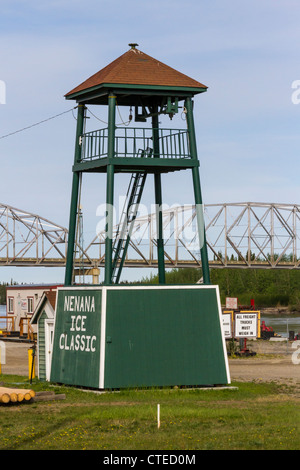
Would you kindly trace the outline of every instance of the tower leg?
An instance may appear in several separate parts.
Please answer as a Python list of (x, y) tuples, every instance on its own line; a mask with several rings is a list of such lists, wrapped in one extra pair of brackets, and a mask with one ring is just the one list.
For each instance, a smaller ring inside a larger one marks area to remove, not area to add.
[[(79, 182), (80, 179), (79, 172), (73, 172), (72, 191), (70, 209), (69, 225), (68, 240), (67, 255), (66, 260), (65, 281), (65, 285), (68, 286), (72, 285), (73, 271), (74, 254), (75, 244), (75, 238), (77, 215), (78, 204)], [(77, 123), (76, 136), (75, 148), (74, 163), (80, 162), (81, 156), (81, 152), (80, 137), (83, 132), (85, 116), (85, 109), (86, 109), (84, 105), (78, 105)]]
[[(107, 166), (107, 176), (106, 199), (106, 227), (105, 250), (105, 274), (104, 283), (107, 285), (111, 284), (112, 280), (112, 257), (113, 235), (113, 217), (114, 209), (113, 211), (114, 197), (114, 166), (112, 163)], [(108, 100), (108, 158), (111, 162), (115, 154), (115, 119), (116, 97), (113, 95), (109, 95)]]
[(104, 283), (107, 285), (111, 284), (112, 280), (112, 257), (113, 235), (113, 217), (114, 209), (113, 211), (114, 196), (114, 165), (107, 165), (107, 181), (106, 204), (106, 226), (105, 230), (106, 234), (105, 243), (105, 276)]
[(157, 235), (157, 241), (158, 263), (158, 268), (159, 284), (165, 284), (165, 270), (164, 251), (163, 228), (162, 205), (161, 177), (159, 173), (154, 175), (155, 181), (155, 195), (156, 213)]
[[(158, 272), (159, 284), (165, 284), (165, 268), (164, 251), (163, 228), (162, 205), (162, 196), (161, 177), (161, 173), (155, 173), (154, 178), (156, 213), (157, 237), (157, 245), (158, 267)], [(159, 148), (158, 118), (157, 114), (152, 117), (153, 139), (153, 150), (154, 158), (159, 158), (160, 153)]]
[[(196, 209), (199, 240), (201, 257), (202, 269), (204, 284), (210, 284), (209, 262), (208, 261), (207, 247), (205, 229), (203, 211), (203, 206), (199, 173), (198, 165), (192, 168), (192, 174)], [(193, 111), (193, 104), (191, 98), (187, 98), (185, 102), (185, 106), (187, 111), (187, 123), (189, 134), (190, 152), (193, 159), (198, 159), (196, 141), (194, 124)]]
[(203, 278), (204, 284), (210, 284), (210, 279), (209, 264), (207, 250), (206, 238), (204, 220), (202, 199), (200, 185), (200, 180), (198, 167), (194, 167), (192, 170), (193, 181), (195, 200), (197, 221), (199, 240), (200, 247), (201, 259)]

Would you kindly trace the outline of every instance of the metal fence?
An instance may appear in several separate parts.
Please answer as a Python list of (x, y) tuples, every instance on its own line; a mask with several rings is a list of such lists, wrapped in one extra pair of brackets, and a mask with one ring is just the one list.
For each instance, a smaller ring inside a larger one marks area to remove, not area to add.
[[(115, 157), (138, 157), (139, 151), (148, 148), (153, 148), (153, 130), (148, 128), (116, 128), (115, 133)], [(183, 158), (191, 158), (188, 141), (188, 131), (180, 129), (157, 129), (159, 137), (159, 144), (160, 148), (159, 153), (160, 158), (176, 159)], [(102, 158), (107, 156), (108, 148), (108, 128), (87, 132), (81, 136), (81, 161), (89, 161)]]

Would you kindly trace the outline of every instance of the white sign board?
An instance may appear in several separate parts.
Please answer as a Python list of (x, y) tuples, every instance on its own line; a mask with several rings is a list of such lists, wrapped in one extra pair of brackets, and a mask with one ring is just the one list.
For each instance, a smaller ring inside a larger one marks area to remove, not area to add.
[(238, 300), (239, 299), (235, 298), (226, 297), (226, 309), (235, 309), (235, 311), (238, 307)]
[(257, 337), (257, 331), (258, 317), (257, 313), (245, 312), (235, 313), (235, 338), (246, 338), (250, 337), (254, 338)]
[(222, 314), (222, 319), (223, 333), (225, 338), (232, 338), (232, 317), (231, 313), (226, 313)]

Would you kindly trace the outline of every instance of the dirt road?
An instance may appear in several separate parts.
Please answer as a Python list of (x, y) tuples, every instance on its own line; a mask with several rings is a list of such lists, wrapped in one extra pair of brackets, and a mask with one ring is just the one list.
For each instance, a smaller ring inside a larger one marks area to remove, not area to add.
[(3, 374), (18, 375), (28, 375), (28, 369), (29, 371), (28, 362), (28, 350), (31, 346), (31, 343), (24, 343), (15, 341), (13, 342), (4, 341), (1, 343), (4, 347), (1, 348), (1, 359), (2, 365), (1, 369)]
[(300, 390), (300, 342), (278, 342), (259, 340), (261, 341), (249, 341), (247, 345), (250, 351), (256, 352), (256, 355), (252, 357), (229, 359), (229, 367), (232, 381), (275, 382), (290, 385), (296, 385)]
[(283, 383), (289, 385), (297, 385), (300, 389), (300, 364), (293, 364), (290, 356), (286, 358), (269, 358), (264, 360), (255, 358), (235, 359), (229, 359), (229, 366), (231, 378), (232, 381), (241, 381), (270, 382)]
[[(229, 365), (231, 382), (238, 381), (273, 382), (284, 383), (288, 385), (296, 385), (300, 388), (300, 344), (292, 343), (275, 343), (268, 341), (248, 342), (249, 349), (257, 352), (256, 356), (244, 358), (229, 358)], [(28, 349), (32, 346), (29, 343), (5, 342), (6, 364), (2, 365), (2, 374), (29, 375), (28, 358)]]

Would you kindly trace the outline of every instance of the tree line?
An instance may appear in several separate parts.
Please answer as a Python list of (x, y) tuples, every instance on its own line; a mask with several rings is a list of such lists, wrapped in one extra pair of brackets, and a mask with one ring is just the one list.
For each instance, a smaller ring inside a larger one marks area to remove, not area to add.
[[(210, 271), (211, 284), (218, 285), (220, 290), (221, 304), (225, 304), (226, 297), (237, 297), (239, 301), (240, 305), (250, 306), (252, 298), (254, 299), (256, 308), (277, 307), (288, 307), (292, 311), (300, 311), (300, 270), (278, 269), (267, 269), (211, 268)], [(170, 270), (166, 272), (166, 284), (195, 284), (202, 279), (202, 273), (201, 269), (195, 268), (180, 268)], [(6, 286), (18, 284), (11, 279), (11, 283), (3, 282), (0, 285), (0, 305), (6, 304)], [(132, 284), (158, 284), (158, 275), (142, 278), (142, 280)]]
[[(300, 270), (258, 269), (242, 269), (228, 268), (216, 269), (212, 268), (210, 271), (211, 284), (218, 285), (220, 291), (221, 303), (225, 304), (226, 297), (237, 297), (239, 301), (240, 305), (250, 306), (252, 298), (254, 299), (256, 308), (277, 307), (288, 307), (292, 311), (300, 311)], [(166, 273), (166, 284), (196, 284), (202, 277), (202, 273), (201, 269), (193, 268), (180, 268), (171, 270)], [(146, 284), (158, 284), (158, 275), (142, 279), (141, 283)]]
[(12, 280), (11, 279), (10, 283), (8, 282), (4, 282), (0, 283), (0, 305), (5, 305), (6, 303), (6, 288), (11, 285), (15, 285), (18, 283)]

